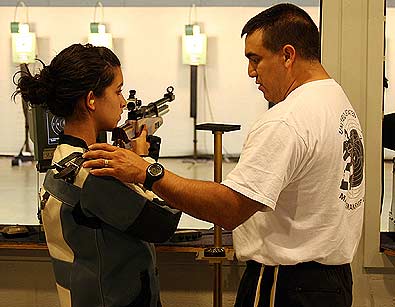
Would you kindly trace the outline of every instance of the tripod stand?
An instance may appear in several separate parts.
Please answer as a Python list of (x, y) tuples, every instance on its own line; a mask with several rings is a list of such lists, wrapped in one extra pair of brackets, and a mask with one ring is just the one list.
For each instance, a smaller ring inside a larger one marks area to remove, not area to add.
[[(34, 160), (34, 156), (30, 148), (29, 139), (29, 125), (27, 117), (28, 107), (27, 109), (27, 104), (22, 98), (23, 107), (23, 111), (25, 119), (25, 140), (23, 145), (18, 155), (14, 156), (11, 162), (12, 166), (17, 166), (24, 162), (32, 161)], [(24, 153), (28, 153), (27, 155)]]

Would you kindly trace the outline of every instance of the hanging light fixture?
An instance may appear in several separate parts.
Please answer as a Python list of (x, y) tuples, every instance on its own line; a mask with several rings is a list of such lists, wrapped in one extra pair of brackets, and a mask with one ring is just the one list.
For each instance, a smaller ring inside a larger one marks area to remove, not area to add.
[[(34, 32), (30, 32), (28, 20), (28, 9), (23, 1), (18, 1), (18, 2), (15, 8), (14, 19), (11, 23), (12, 52), (12, 58), (13, 62), (18, 64), (31, 63), (35, 62), (36, 54), (36, 36)], [(17, 22), (17, 11), (20, 6), (24, 7), (26, 12), (25, 21), (23, 22)]]
[[(90, 23), (90, 33), (88, 38), (88, 42), (93, 45), (96, 46), (103, 46), (112, 49), (113, 45), (112, 44), (112, 34), (110, 33), (106, 33), (106, 27), (104, 23), (103, 24), (104, 14), (104, 9), (102, 4), (99, 0), (95, 6), (94, 14), (94, 18), (93, 22)], [(99, 22), (96, 21), (96, 17), (97, 9), (99, 6), (101, 10), (101, 21)]]
[[(199, 25), (196, 20), (196, 8), (194, 4), (190, 10), (189, 19), (189, 23), (185, 27), (184, 35), (182, 37), (182, 56), (183, 64), (196, 65), (206, 65), (207, 43), (207, 37), (205, 33), (201, 33), (201, 29)], [(195, 15), (195, 19), (192, 23), (191, 16), (191, 11), (194, 10)]]
[[(194, 131), (193, 132), (193, 156), (195, 160), (197, 157), (197, 132), (196, 128), (197, 120), (197, 111), (198, 95), (197, 91), (198, 85), (198, 65), (206, 65), (207, 43), (207, 36), (203, 33), (201, 33), (201, 28), (196, 19), (196, 6), (193, 4), (189, 11), (189, 17), (188, 24), (185, 25), (184, 32), (182, 36), (182, 60), (183, 64), (190, 65), (190, 116), (193, 120)], [(193, 22), (191, 16), (193, 11), (195, 17)]]

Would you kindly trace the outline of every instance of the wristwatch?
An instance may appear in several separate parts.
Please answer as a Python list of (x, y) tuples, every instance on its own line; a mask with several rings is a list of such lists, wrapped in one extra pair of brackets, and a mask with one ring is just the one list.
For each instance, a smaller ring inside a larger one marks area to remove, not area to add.
[(157, 163), (153, 163), (148, 166), (146, 170), (146, 176), (145, 180), (143, 184), (144, 188), (148, 190), (152, 190), (153, 183), (157, 181), (163, 177), (164, 175), (164, 168), (161, 164)]

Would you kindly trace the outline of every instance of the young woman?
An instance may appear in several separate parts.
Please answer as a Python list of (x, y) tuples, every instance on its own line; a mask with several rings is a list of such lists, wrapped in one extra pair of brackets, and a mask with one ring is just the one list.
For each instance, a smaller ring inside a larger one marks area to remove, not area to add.
[[(155, 251), (151, 243), (167, 241), (176, 229), (180, 216), (179, 211), (168, 208), (151, 193), (136, 185), (125, 185), (114, 178), (89, 176), (89, 169), (81, 168), (81, 154), (88, 150), (88, 146), (95, 142), (100, 131), (112, 130), (117, 125), (126, 102), (122, 94), (123, 78), (119, 59), (112, 51), (104, 47), (96, 47), (89, 45), (74, 44), (60, 52), (39, 74), (33, 76), (29, 73), (22, 73), (17, 83), (16, 94), (20, 94), (33, 107), (38, 105), (46, 107), (52, 114), (65, 118), (64, 132), (61, 136), (53, 157), (54, 168), (47, 172), (41, 193), (42, 217), (47, 243), (52, 260), (61, 307), (100, 307), (143, 306), (155, 307), (160, 306), (158, 277), (155, 262)], [(143, 132), (137, 150), (143, 150), (145, 145), (145, 132)], [(104, 159), (103, 166), (109, 162)]]

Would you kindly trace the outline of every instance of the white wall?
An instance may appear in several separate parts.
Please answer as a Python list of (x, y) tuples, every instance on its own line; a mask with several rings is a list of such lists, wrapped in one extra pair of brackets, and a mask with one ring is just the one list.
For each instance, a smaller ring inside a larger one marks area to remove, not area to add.
[[(173, 156), (190, 155), (193, 151), (193, 119), (189, 117), (190, 67), (181, 63), (181, 36), (189, 17), (189, 7), (104, 7), (104, 20), (114, 39), (114, 50), (121, 60), (125, 80), (124, 93), (126, 97), (129, 89), (136, 89), (138, 97), (147, 103), (161, 98), (167, 86), (172, 84), (175, 88), (176, 100), (170, 104), (170, 111), (164, 118), (165, 123), (157, 132), (163, 139), (161, 156)], [(250, 127), (260, 113), (267, 109), (267, 103), (256, 87), (254, 81), (247, 76), (247, 61), (244, 57), (244, 39), (240, 38), (241, 29), (248, 19), (261, 11), (262, 7), (202, 7), (197, 9), (197, 18), (208, 37), (208, 63), (206, 67), (199, 67), (198, 114), (197, 123), (213, 122), (241, 124), (242, 130), (226, 134), (223, 139), (224, 152), (231, 154), (239, 154), (243, 141)], [(94, 8), (54, 7), (30, 7), (29, 12), (29, 22), (38, 39), (38, 57), (48, 64), (57, 53), (72, 43), (86, 42), (89, 30), (89, 24), (93, 19)], [(21, 103), (13, 104), (10, 97), (15, 88), (11, 80), (18, 67), (12, 63), (11, 54), (10, 24), (14, 15), (14, 7), (0, 7), (0, 46), (2, 46), (0, 58), (0, 129), (1, 133), (0, 154), (8, 153), (16, 154), (24, 143), (24, 121)], [(213, 141), (211, 132), (198, 132), (198, 153), (212, 153)], [(209, 97), (214, 118), (210, 116), (203, 84), (204, 68), (206, 71)], [(319, 9), (315, 7), (307, 9), (318, 24)], [(22, 11), (20, 17), (22, 22), (24, 17)]]

